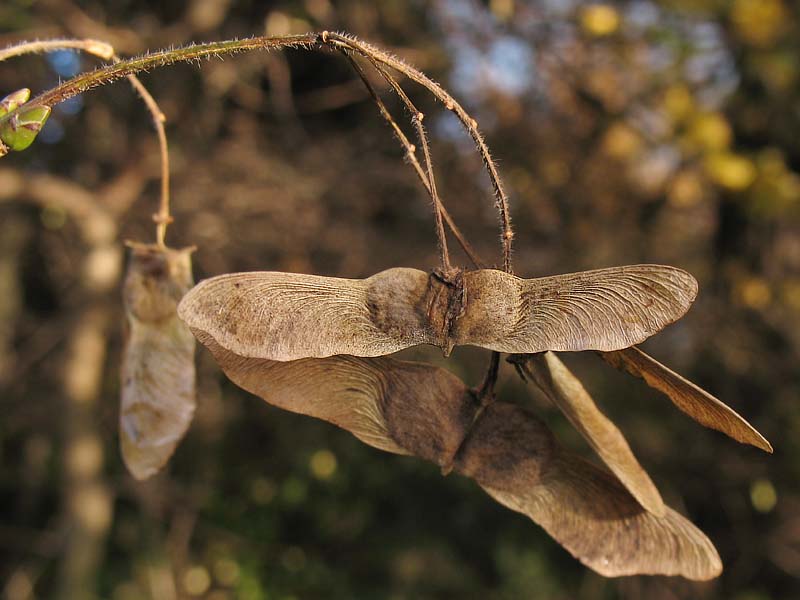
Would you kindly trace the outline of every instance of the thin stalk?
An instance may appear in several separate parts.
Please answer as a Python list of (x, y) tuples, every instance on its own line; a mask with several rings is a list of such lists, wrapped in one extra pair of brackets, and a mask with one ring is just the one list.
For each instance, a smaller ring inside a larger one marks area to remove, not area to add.
[[(159, 210), (153, 217), (156, 224), (156, 238), (158, 246), (165, 247), (166, 226), (173, 221), (169, 210), (170, 188), (170, 176), (168, 146), (164, 123), (166, 119), (158, 104), (146, 88), (136, 76), (132, 74), (126, 77), (134, 89), (141, 97), (151, 115), (159, 142), (161, 162), (161, 192)], [(109, 44), (101, 41), (90, 39), (58, 39), (41, 41), (24, 42), (11, 46), (0, 51), (0, 62), (10, 58), (33, 53), (51, 52), (66, 49), (79, 50), (102, 59), (119, 63), (123, 60), (116, 54), (114, 48)]]
[[(151, 114), (153, 123), (158, 137), (161, 161), (161, 189), (159, 209), (152, 217), (156, 225), (156, 241), (158, 246), (164, 248), (167, 227), (174, 220), (170, 213), (170, 167), (168, 147), (168, 143), (165, 128), (166, 117), (163, 113), (155, 100), (146, 88), (135, 75), (129, 75), (128, 78), (132, 86), (139, 94)], [(122, 60), (114, 54), (113, 58), (116, 63)]]
[(489, 176), (494, 192), (501, 225), (501, 243), (503, 251), (503, 267), (506, 272), (512, 273), (511, 261), (513, 232), (511, 222), (508, 198), (493, 160), (483, 137), (477, 127), (477, 123), (449, 93), (423, 73), (385, 52), (351, 36), (328, 32), (321, 32), (320, 42), (337, 47), (343, 47), (392, 68), (424, 87), (456, 115), (474, 141)]
[[(98, 87), (140, 72), (181, 62), (188, 62), (215, 57), (219, 57), (249, 51), (293, 47), (313, 48), (319, 36), (314, 33), (298, 35), (272, 37), (262, 36), (244, 39), (190, 45), (182, 48), (161, 50), (126, 60), (79, 75), (31, 99), (25, 106), (52, 106)], [(12, 117), (16, 113), (12, 111), (0, 119), (0, 123)]]
[(80, 50), (106, 60), (112, 60), (115, 53), (113, 47), (105, 42), (89, 39), (55, 39), (53, 40), (40, 40), (29, 42), (22, 42), (0, 50), (0, 62), (12, 57), (16, 57), (28, 54), (49, 52), (66, 49), (71, 49)]
[[(275, 49), (291, 47), (313, 49), (318, 45), (328, 46), (335, 49), (347, 49), (401, 73), (425, 88), (457, 116), (475, 143), (491, 181), (500, 218), (504, 271), (511, 272), (511, 258), (513, 234), (507, 196), (490, 153), (475, 121), (451, 95), (421, 72), (389, 54), (353, 37), (327, 32), (273, 37), (265, 36), (192, 45), (181, 48), (157, 51), (76, 76), (60, 85), (41, 94), (28, 102), (27, 107), (44, 106), (51, 107), (58, 103), (105, 84), (143, 71), (176, 63), (193, 61), (205, 58), (220, 57), (246, 51)], [(0, 118), (0, 123), (14, 116), (15, 110)]]
[[(428, 179), (416, 156), (416, 148), (410, 141), (391, 114), (374, 87), (367, 77), (364, 71), (351, 54), (346, 51), (340, 50), (347, 59), (362, 81), (376, 105), (381, 115), (392, 128), (398, 140), (404, 149), (406, 158), (429, 195), (431, 191)], [(440, 203), (440, 209), (445, 222), (467, 256), (474, 266), (479, 269), (484, 268), (484, 263), (468, 241), (455, 222), (443, 203)]]
[(416, 107), (399, 84), (379, 62), (371, 57), (367, 57), (379, 73), (393, 89), (411, 114), (411, 119), (417, 133), (417, 137), (422, 150), (429, 193), (433, 201), (435, 221), (440, 248), (442, 266), (445, 271), (450, 271), (452, 267), (450, 261), (443, 221), (443, 204), (437, 190), (433, 169), (427, 133), (422, 123), (424, 116)]

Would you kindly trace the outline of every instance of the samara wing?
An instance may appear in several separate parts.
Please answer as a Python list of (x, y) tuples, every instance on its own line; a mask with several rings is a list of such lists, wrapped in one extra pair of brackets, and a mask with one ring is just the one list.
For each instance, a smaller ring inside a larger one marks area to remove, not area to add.
[(258, 272), (226, 274), (202, 281), (185, 296), (179, 307), (179, 316), (193, 329), (207, 332), (223, 347), (241, 356), (283, 361), (347, 354), (357, 356), (378, 356), (392, 353), (411, 346), (428, 342), (424, 318), (416, 309), (426, 289), (428, 274), (414, 269), (393, 268), (362, 280), (276, 272)]
[(532, 279), (521, 279), (497, 270), (481, 270), (466, 273), (466, 312), (455, 325), (453, 335), (454, 343), (474, 345), (505, 353), (536, 353), (546, 351), (618, 350), (639, 343), (683, 316), (697, 296), (697, 282), (689, 273), (673, 267), (656, 265), (632, 265)]
[(645, 509), (658, 516), (664, 516), (666, 508), (657, 488), (635, 457), (622, 433), (606, 415), (602, 413), (579, 380), (553, 352), (534, 355), (515, 355), (512, 360), (529, 380), (533, 381), (546, 397), (558, 407), (620, 481)]
[(674, 510), (667, 508), (664, 517), (659, 517), (645, 510), (611, 474), (562, 449), (545, 426), (531, 414), (518, 406), (498, 402), (486, 408), (465, 441), (456, 461), (456, 470), (474, 479), (487, 493), (504, 506), (526, 515), (542, 527), (583, 564), (608, 577), (639, 574), (679, 575), (692, 580), (706, 580), (718, 576), (723, 567), (713, 544), (701, 531)]
[(773, 451), (771, 444), (748, 422), (730, 407), (709, 393), (670, 369), (639, 349), (632, 347), (620, 351), (601, 353), (602, 358), (615, 367), (643, 380), (650, 386), (668, 396), (679, 409), (702, 425), (721, 432), (742, 443), (750, 444), (770, 453)]
[(176, 314), (177, 303), (192, 284), (190, 249), (176, 250), (152, 245), (132, 244), (123, 292), (126, 326), (121, 368), (120, 444), (124, 461), (130, 472), (138, 479), (148, 478), (163, 467), (188, 429), (194, 414), (196, 402), (194, 353), (196, 339)]
[(720, 560), (711, 542), (693, 525), (669, 508), (661, 519), (645, 510), (611, 475), (563, 451), (546, 427), (530, 414), (512, 405), (496, 402), (478, 413), (479, 406), (469, 389), (456, 376), (436, 367), (386, 358), (360, 358), (345, 356), (284, 362), (236, 356), (215, 342), (212, 337), (199, 331), (199, 339), (208, 346), (230, 379), (245, 389), (282, 408), (324, 419), (350, 431), (364, 442), (384, 450), (426, 458), (448, 470), (452, 467), (473, 479), (502, 504), (533, 519), (580, 561), (602, 574), (612, 576), (640, 573), (679, 575), (692, 579), (709, 579), (721, 572)]

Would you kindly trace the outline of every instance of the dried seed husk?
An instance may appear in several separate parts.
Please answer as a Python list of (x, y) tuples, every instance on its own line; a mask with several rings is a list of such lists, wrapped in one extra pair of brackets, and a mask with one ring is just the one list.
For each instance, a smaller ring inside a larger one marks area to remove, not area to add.
[(210, 350), (225, 373), (235, 384), (280, 408), (328, 421), (350, 432), (366, 444), (391, 453), (419, 456), (443, 467), (450, 464), (473, 419), (477, 406), (470, 392), (456, 376), (442, 369), (433, 369), (424, 364), (381, 358), (365, 358), (342, 355), (323, 359), (304, 359), (288, 362), (270, 361), (239, 356), (226, 350), (205, 332), (193, 330), (198, 339)]
[(554, 353), (549, 352), (535, 355), (516, 355), (510, 360), (522, 370), (528, 379), (534, 382), (547, 398), (559, 408), (624, 486), (645, 509), (658, 516), (664, 516), (666, 507), (657, 488), (643, 467), (639, 464), (622, 432), (599, 409), (580, 381)]
[(389, 354), (420, 343), (441, 346), (447, 355), (454, 345), (474, 345), (505, 353), (534, 353), (546, 351), (616, 350), (636, 344), (683, 316), (697, 294), (697, 283), (691, 275), (677, 268), (657, 265), (636, 265), (526, 280), (497, 270), (435, 272), (430, 274), (414, 269), (396, 267), (361, 280), (272, 272), (234, 273), (207, 279), (191, 290), (179, 305), (179, 315), (190, 327), (207, 332), (223, 347), (241, 356), (285, 361), (345, 354), (370, 357)]
[(120, 443), (124, 462), (134, 477), (141, 480), (152, 476), (164, 466), (189, 427), (195, 411), (196, 401), (194, 354), (195, 340), (191, 332), (177, 316), (176, 307), (182, 296), (192, 285), (191, 262), (191, 248), (176, 250), (154, 245), (130, 244), (130, 254), (123, 292), (126, 321), (126, 330), (121, 369)]
[(646, 511), (611, 474), (562, 449), (545, 426), (526, 410), (510, 404), (498, 402), (488, 407), (479, 418), (456, 459), (456, 470), (474, 479), (492, 497), (502, 505), (526, 515), (542, 527), (577, 559), (600, 574), (610, 577), (639, 574), (679, 575), (691, 580), (707, 580), (718, 576), (722, 570), (720, 558), (712, 543), (698, 528), (670, 507), (662, 518)]
[(561, 449), (546, 426), (529, 413), (513, 405), (497, 402), (482, 410), (471, 391), (457, 377), (440, 368), (388, 358), (335, 357), (284, 362), (238, 356), (221, 346), (208, 333), (197, 331), (200, 341), (207, 345), (228, 377), (236, 384), (281, 408), (327, 420), (347, 430), (368, 444), (387, 451), (418, 456), (471, 477), (501, 504), (528, 516), (585, 565), (606, 576), (641, 574), (679, 575), (700, 580), (716, 577), (721, 571), (719, 556), (708, 538), (691, 523), (670, 508), (662, 518), (644, 510), (614, 476)]
[(769, 453), (774, 452), (771, 444), (748, 422), (730, 407), (695, 384), (670, 369), (639, 349), (632, 347), (620, 351), (600, 353), (601, 357), (614, 367), (644, 380), (649, 386), (662, 392), (683, 412), (699, 423), (709, 428), (722, 432), (737, 441), (755, 446)]

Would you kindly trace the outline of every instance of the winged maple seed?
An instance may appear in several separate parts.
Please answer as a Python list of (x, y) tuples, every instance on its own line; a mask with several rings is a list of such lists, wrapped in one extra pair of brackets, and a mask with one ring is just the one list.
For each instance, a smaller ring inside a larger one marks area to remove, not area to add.
[(475, 480), (492, 497), (504, 506), (528, 516), (585, 565), (606, 576), (641, 574), (679, 575), (700, 581), (718, 576), (722, 568), (719, 556), (706, 536), (677, 512), (665, 506), (661, 517), (645, 510), (611, 474), (565, 451), (542, 423), (526, 410), (500, 401), (483, 408), (472, 391), (448, 371), (420, 363), (404, 362), (385, 357), (367, 358), (344, 356), (283, 362), (240, 356), (222, 347), (208, 332), (194, 329), (195, 336), (209, 348), (226, 374), (234, 383), (280, 408), (326, 420), (347, 430), (367, 444), (386, 451), (425, 458), (446, 470), (451, 468)]
[(518, 369), (524, 378), (532, 380), (539, 388), (564, 414), (631, 494), (646, 510), (658, 516), (664, 516), (666, 508), (658, 490), (646, 472), (637, 461), (621, 431), (603, 414), (580, 382), (554, 353), (549, 352), (533, 355), (515, 355), (509, 359)]
[(679, 375), (639, 349), (632, 347), (620, 351), (600, 353), (601, 357), (613, 366), (634, 376), (644, 379), (647, 384), (667, 395), (679, 409), (704, 426), (717, 430), (742, 443), (750, 444), (770, 453), (774, 450), (769, 441), (741, 416), (721, 401), (698, 386)]
[(194, 356), (195, 340), (189, 329), (177, 318), (176, 307), (179, 300), (192, 285), (191, 264), (191, 248), (176, 250), (157, 245), (130, 244), (130, 256), (123, 292), (123, 299), (127, 323), (121, 370), (122, 382), (120, 420), (120, 441), (123, 458), (130, 472), (138, 479), (145, 479), (156, 473), (167, 461), (184, 435), (192, 419), (196, 405)]
[(411, 268), (392, 268), (362, 280), (273, 272), (224, 274), (201, 282), (184, 297), (178, 308), (179, 315), (189, 326), (209, 333), (222, 347), (243, 356), (283, 361), (347, 354), (368, 357), (389, 354), (420, 343), (441, 346), (447, 356), (454, 345), (474, 345), (505, 353), (535, 353), (543, 351), (617, 350), (639, 343), (684, 315), (697, 294), (697, 281), (686, 272), (673, 267), (654, 265), (633, 265), (526, 280), (492, 269), (427, 273)]

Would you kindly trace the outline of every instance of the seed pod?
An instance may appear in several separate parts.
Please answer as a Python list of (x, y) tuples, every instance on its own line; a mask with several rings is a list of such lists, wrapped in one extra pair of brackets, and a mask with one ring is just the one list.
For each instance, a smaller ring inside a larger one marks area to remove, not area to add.
[(636, 265), (525, 280), (497, 270), (434, 272), (430, 274), (410, 268), (392, 268), (364, 280), (357, 280), (272, 272), (226, 274), (201, 282), (186, 295), (179, 306), (179, 316), (191, 327), (209, 333), (221, 346), (239, 355), (283, 361), (347, 354), (368, 357), (389, 354), (420, 343), (439, 346), (448, 354), (454, 345), (474, 345), (505, 353), (535, 353), (546, 351), (616, 350), (638, 343), (684, 315), (697, 294), (697, 283), (690, 274), (670, 266)]
[(580, 382), (554, 353), (549, 352), (535, 355), (516, 355), (510, 359), (525, 376), (536, 384), (545, 396), (559, 408), (631, 494), (646, 510), (658, 516), (664, 516), (666, 508), (657, 488), (635, 457), (621, 431), (603, 414)]
[(542, 422), (523, 409), (499, 401), (482, 410), (472, 393), (457, 377), (440, 368), (388, 358), (363, 358), (344, 356), (283, 362), (238, 356), (222, 347), (209, 334), (198, 330), (197, 336), (211, 351), (227, 376), (236, 384), (280, 408), (326, 420), (348, 430), (364, 442), (386, 451), (418, 456), (472, 478), (498, 502), (531, 518), (585, 565), (606, 576), (641, 574), (681, 575), (690, 579), (704, 580), (718, 576), (722, 569), (718, 554), (706, 536), (681, 515), (666, 507), (663, 518), (646, 511), (612, 475), (563, 450)]
[(632, 347), (620, 351), (600, 353), (601, 357), (613, 366), (645, 381), (649, 386), (662, 392), (683, 412), (704, 426), (719, 431), (740, 442), (750, 444), (772, 454), (773, 449), (771, 445), (755, 428), (736, 412), (724, 403), (698, 386), (673, 371), (639, 349)]
[(457, 458), (456, 470), (472, 478), (500, 504), (530, 517), (581, 562), (602, 575), (610, 577), (639, 574), (680, 575), (691, 580), (707, 580), (718, 576), (722, 570), (720, 558), (711, 541), (689, 521), (668, 506), (663, 518), (647, 512), (611, 474), (562, 449), (542, 423), (521, 407), (499, 402), (488, 407), (475, 424)]
[(154, 245), (132, 244), (123, 293), (127, 327), (122, 359), (121, 378), (120, 442), (123, 458), (130, 472), (138, 479), (147, 479), (163, 467), (184, 435), (193, 417), (196, 403), (194, 354), (195, 340), (190, 331), (177, 316), (176, 307), (182, 296), (192, 285), (191, 262), (191, 248), (175, 250)]

